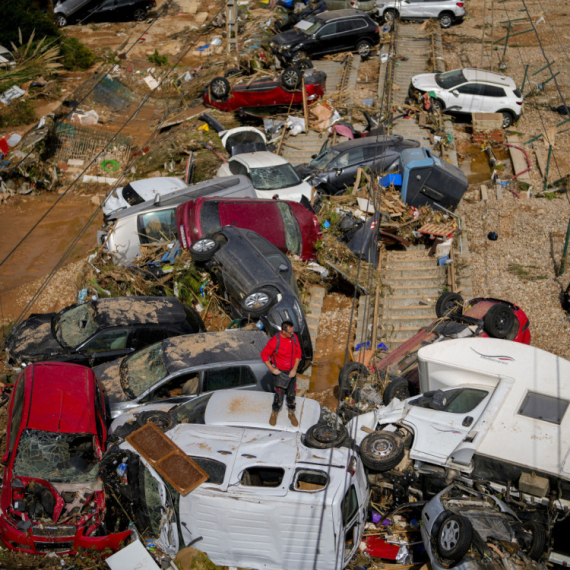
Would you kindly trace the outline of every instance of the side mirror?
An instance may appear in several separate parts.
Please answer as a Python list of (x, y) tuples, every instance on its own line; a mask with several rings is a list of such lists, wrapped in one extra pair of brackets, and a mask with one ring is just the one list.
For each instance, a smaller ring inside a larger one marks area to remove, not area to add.
[(459, 93), (458, 90), (454, 90), (453, 89), (452, 94), (457, 97), (458, 95), (459, 97)]
[(430, 403), (430, 408), (439, 411), (443, 411), (445, 407), (447, 402), (444, 390), (436, 390), (433, 395), (432, 400)]
[(311, 155), (312, 160), (313, 159), (316, 159), (317, 158), (317, 154), (315, 154)]
[(336, 176), (340, 176), (343, 172), (343, 169), (335, 169)]
[(161, 195), (157, 193), (155, 196), (153, 204), (156, 205), (160, 203)]

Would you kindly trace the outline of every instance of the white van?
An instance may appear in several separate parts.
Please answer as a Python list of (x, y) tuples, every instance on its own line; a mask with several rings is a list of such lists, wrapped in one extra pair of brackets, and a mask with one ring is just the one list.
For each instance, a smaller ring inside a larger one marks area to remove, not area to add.
[[(202, 425), (179, 424), (166, 435), (207, 472), (211, 478), (185, 496), (172, 497), (158, 474), (125, 442), (120, 449), (134, 452), (129, 463), (143, 462), (147, 469), (133, 483), (144, 481), (144, 497), (148, 505), (162, 504), (164, 508), (156, 540), (161, 549), (172, 555), (189, 544), (206, 553), (215, 565), (272, 570), (340, 570), (346, 566), (358, 548), (364, 527), (368, 497), (368, 484), (362, 464), (356, 452), (347, 448), (315, 449), (306, 447), (301, 440), (301, 434), (274, 430)], [(132, 470), (139, 474), (138, 467)]]
[(452, 478), (455, 472), (503, 484), (510, 483), (520, 491), (548, 502), (552, 491), (562, 503), (570, 504), (570, 362), (537, 348), (504, 340), (481, 338), (451, 340), (423, 347), (418, 352), (421, 395), (402, 401), (395, 399), (387, 406), (381, 406), (374, 411), (357, 417), (349, 422), (349, 432), (359, 445), (364, 464), (378, 471), (391, 470), (405, 454), (404, 438), (409, 444), (409, 455), (419, 473), (439, 469)]

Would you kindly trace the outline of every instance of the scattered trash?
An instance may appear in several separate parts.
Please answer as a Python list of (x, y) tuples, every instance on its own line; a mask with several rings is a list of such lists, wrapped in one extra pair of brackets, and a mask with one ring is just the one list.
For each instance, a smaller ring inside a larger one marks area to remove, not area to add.
[(492, 231), (490, 232), (489, 232), (487, 236), (489, 240), (494, 241), (495, 241), (498, 239), (498, 235), (497, 232)]

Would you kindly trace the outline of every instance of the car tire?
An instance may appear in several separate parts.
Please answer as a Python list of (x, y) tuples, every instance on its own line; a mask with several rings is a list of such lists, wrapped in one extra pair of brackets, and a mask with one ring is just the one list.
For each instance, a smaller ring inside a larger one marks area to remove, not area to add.
[(398, 465), (404, 456), (405, 450), (403, 437), (391, 432), (385, 431), (380, 431), (368, 435), (362, 441), (360, 445), (360, 455), (365, 466), (374, 471), (381, 472), (389, 471)]
[(326, 449), (330, 448), (341, 447), (343, 443), (348, 437), (348, 431), (346, 427), (340, 423), (335, 426), (332, 426), (328, 423), (318, 423), (309, 428), (305, 436), (305, 444), (309, 447), (319, 449)]
[(535, 521), (529, 520), (522, 524), (523, 529), (532, 534), (532, 538), (524, 550), (528, 557), (538, 562), (543, 556), (546, 549), (547, 539), (546, 531), (543, 525)]
[(339, 374), (338, 380), (341, 400), (348, 397), (352, 394), (355, 388), (355, 382), (357, 382), (360, 377), (367, 377), (370, 373), (366, 366), (357, 362), (352, 362), (343, 366)]
[(437, 112), (441, 113), (444, 111), (445, 107), (444, 103), (439, 99), (436, 99), (432, 98), (431, 101), (431, 105), (433, 110)]
[(255, 290), (250, 293), (240, 302), (242, 310), (250, 317), (259, 317), (265, 315), (272, 305), (273, 306), (277, 300), (277, 294), (270, 289), (266, 288), (261, 288)]
[(363, 40), (356, 45), (356, 49), (358, 53), (361, 57), (362, 59), (366, 59), (370, 54), (372, 50), (372, 45), (369, 41)]
[(220, 243), (212, 237), (205, 238), (202, 238), (196, 241), (191, 244), (189, 250), (191, 257), (194, 261), (201, 262), (209, 261), (220, 247)]
[(303, 59), (308, 59), (307, 54), (302, 51), (298, 51), (292, 56), (291, 61), (292, 66), (296, 66), (299, 61)]
[(160, 410), (151, 410), (137, 414), (136, 421), (137, 426), (142, 427), (149, 423), (154, 423), (161, 431), (166, 432), (173, 428), (176, 424), (175, 418), (170, 413)]
[(512, 126), (514, 122), (514, 118), (513, 114), (509, 111), (501, 111), (501, 113), (503, 117), (503, 129), (506, 129)]
[(402, 401), (408, 398), (412, 395), (411, 382), (405, 378), (398, 376), (389, 376), (389, 380), (383, 392), (383, 401), (386, 406), (395, 398), (397, 398)]
[(57, 14), (55, 18), (55, 22), (58, 27), (61, 28), (66, 26), (68, 22), (65, 16), (61, 14)]
[(133, 19), (136, 21), (144, 21), (146, 17), (147, 12), (143, 9), (136, 9), (133, 14)]
[(215, 77), (211, 82), (209, 86), (209, 91), (211, 96), (213, 100), (217, 101), (221, 101), (225, 100), (228, 96), (230, 92), (231, 88), (228, 80), (224, 77)]
[(298, 61), (297, 60), (296, 66), (299, 70), (303, 71), (314, 68), (314, 66), (311, 60), (309, 59), (302, 59)]
[(383, 17), (384, 21), (388, 23), (392, 23), (397, 17), (397, 13), (394, 9), (389, 9), (384, 12)]
[(468, 552), (472, 542), (473, 535), (473, 531), (471, 523), (467, 518), (450, 512), (449, 515), (442, 523), (437, 532), (436, 545), (439, 555), (444, 559), (453, 563), (459, 562)]
[(281, 77), (281, 82), (283, 87), (288, 90), (296, 90), (300, 88), (302, 83), (303, 72), (297, 67), (289, 66), (282, 72)]
[(512, 329), (516, 319), (515, 315), (511, 308), (501, 302), (491, 307), (484, 318), (484, 331), (491, 337), (501, 339), (505, 339)]
[(449, 28), (453, 24), (454, 18), (452, 14), (448, 13), (444, 13), (439, 16), (440, 26), (441, 28), (445, 29)]
[(446, 292), (439, 297), (436, 303), (435, 310), (437, 318), (444, 318), (450, 311), (462, 314), (463, 310), (464, 300), (462, 296), (457, 293), (450, 292)]

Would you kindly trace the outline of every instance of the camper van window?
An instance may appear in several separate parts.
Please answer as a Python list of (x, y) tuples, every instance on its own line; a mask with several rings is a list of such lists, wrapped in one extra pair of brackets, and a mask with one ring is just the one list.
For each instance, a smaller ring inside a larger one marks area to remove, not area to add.
[(245, 486), (262, 487), (278, 487), (281, 485), (284, 475), (284, 469), (275, 467), (252, 467), (244, 470), (241, 480), (241, 485)]
[(309, 492), (320, 491), (326, 488), (329, 480), (327, 474), (321, 471), (315, 470), (297, 469), (294, 479), (294, 483), (291, 487), (292, 490), (303, 492)]
[(529, 392), (526, 396), (518, 413), (521, 415), (557, 424), (561, 424), (564, 415), (568, 406), (569, 402), (557, 398)]
[(346, 526), (358, 512), (358, 499), (354, 485), (349, 488), (349, 489), (342, 502), (341, 509), (342, 516), (343, 526)]
[(207, 483), (221, 485), (223, 482), (226, 470), (226, 465), (218, 461), (207, 458), (193, 456), (189, 457), (210, 476)]
[(443, 408), (436, 408), (432, 405), (433, 401), (433, 395), (424, 395), (409, 402), (412, 405), (427, 408), (435, 409), (449, 413), (464, 414), (472, 411), (483, 401), (488, 394), (488, 391), (471, 388), (458, 388), (444, 391), (445, 399), (445, 403)]

